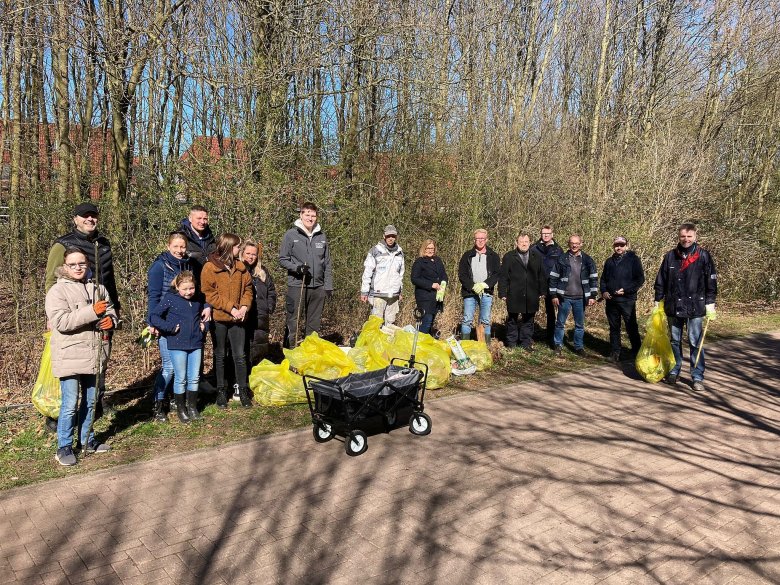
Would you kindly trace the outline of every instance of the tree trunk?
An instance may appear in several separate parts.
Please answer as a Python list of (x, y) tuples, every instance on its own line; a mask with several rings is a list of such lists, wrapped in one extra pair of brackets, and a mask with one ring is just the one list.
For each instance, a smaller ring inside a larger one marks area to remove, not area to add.
[(598, 70), (596, 81), (593, 110), (590, 127), (590, 136), (588, 154), (588, 193), (593, 194), (596, 187), (597, 152), (600, 126), (601, 112), (605, 94), (605, 78), (607, 54), (610, 43), (610, 32), (612, 0), (605, 0), (604, 11), (604, 21), (601, 38)]

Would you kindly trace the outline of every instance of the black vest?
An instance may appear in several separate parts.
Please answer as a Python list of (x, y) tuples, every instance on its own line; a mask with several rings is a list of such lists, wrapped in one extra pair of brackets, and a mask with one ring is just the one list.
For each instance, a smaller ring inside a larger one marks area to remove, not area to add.
[(96, 270), (95, 251), (95, 242), (97, 242), (100, 261), (99, 272), (99, 283), (106, 287), (111, 301), (118, 313), (120, 307), (113, 268), (113, 259), (110, 243), (108, 239), (96, 232), (95, 236), (91, 238), (75, 229), (69, 233), (57, 238), (56, 242), (61, 244), (66, 248), (75, 247), (81, 250), (85, 255), (89, 263), (90, 273), (86, 277), (93, 278)]

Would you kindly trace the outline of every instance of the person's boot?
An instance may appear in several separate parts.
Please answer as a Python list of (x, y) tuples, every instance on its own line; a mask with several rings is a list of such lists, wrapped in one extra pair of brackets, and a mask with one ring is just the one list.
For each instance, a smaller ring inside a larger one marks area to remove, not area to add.
[(168, 422), (167, 416), (165, 411), (164, 400), (156, 400), (154, 404), (154, 418), (155, 422), (163, 423)]
[(176, 409), (177, 415), (180, 421), (185, 424), (190, 422), (190, 418), (188, 415), (185, 403), (185, 394), (174, 394), (175, 399)]
[(252, 393), (248, 387), (241, 387), (239, 390), (239, 398), (241, 403), (243, 407), (248, 408), (252, 406)]
[(222, 386), (221, 387), (217, 387), (216, 406), (222, 409), (226, 408), (228, 400), (227, 399), (227, 392), (226, 387)]
[(202, 418), (198, 411), (197, 407), (198, 393), (197, 391), (186, 391), (186, 401), (187, 413), (191, 421), (192, 420), (199, 420)]

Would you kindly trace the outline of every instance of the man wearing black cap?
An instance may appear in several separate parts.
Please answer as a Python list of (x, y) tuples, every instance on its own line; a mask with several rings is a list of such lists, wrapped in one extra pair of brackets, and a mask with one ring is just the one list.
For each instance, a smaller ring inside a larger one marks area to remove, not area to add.
[[(115, 280), (111, 247), (109, 240), (98, 232), (97, 226), (99, 217), (99, 210), (92, 202), (84, 202), (75, 206), (73, 213), (73, 219), (74, 227), (72, 231), (56, 239), (49, 253), (47, 262), (45, 286), (47, 293), (57, 279), (54, 271), (64, 263), (64, 252), (67, 247), (73, 246), (78, 248), (86, 255), (89, 265), (88, 280), (96, 277), (96, 270), (100, 283), (106, 288), (115, 311), (119, 316), (120, 306)], [(99, 257), (98, 263), (95, 256), (96, 243)]]
[(381, 317), (386, 324), (394, 324), (399, 310), (403, 280), (405, 270), (403, 250), (397, 242), (397, 229), (392, 224), (384, 227), (383, 240), (370, 249), (365, 259), (361, 285), (360, 300), (371, 304), (371, 314)]
[(644, 283), (645, 278), (640, 258), (632, 250), (628, 250), (628, 240), (623, 236), (618, 236), (614, 239), (613, 246), (614, 253), (605, 262), (600, 281), (600, 291), (602, 296), (606, 301), (605, 312), (609, 324), (611, 352), (610, 361), (619, 363), (621, 350), (621, 320), (625, 321), (626, 331), (630, 341), (632, 354), (636, 355), (639, 350), (641, 343), (636, 315), (636, 293)]

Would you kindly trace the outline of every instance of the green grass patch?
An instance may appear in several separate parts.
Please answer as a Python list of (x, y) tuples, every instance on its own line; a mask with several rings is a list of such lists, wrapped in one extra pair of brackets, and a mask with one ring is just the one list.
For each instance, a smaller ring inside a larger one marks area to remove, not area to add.
[[(56, 436), (44, 429), (44, 419), (32, 408), (17, 408), (0, 411), (0, 490), (153, 458), (163, 454), (183, 452), (259, 437), (272, 433), (308, 426), (311, 422), (307, 405), (242, 408), (238, 402), (231, 401), (227, 409), (222, 410), (211, 404), (202, 409), (203, 419), (187, 425), (179, 423), (174, 412), (169, 415), (169, 423), (152, 422), (152, 405), (147, 390), (116, 393), (110, 399), (110, 410), (94, 425), (99, 437), (111, 443), (112, 449), (109, 453), (78, 458), (79, 464), (71, 468), (61, 467), (54, 459)], [(530, 380), (543, 380), (566, 372), (577, 371), (605, 364), (609, 351), (606, 324), (603, 320), (588, 316), (586, 342), (586, 354), (581, 358), (566, 348), (559, 358), (540, 341), (532, 354), (520, 349), (509, 351), (494, 343), (494, 368), (463, 378), (452, 377), (447, 387), (427, 392), (426, 401), (458, 394), (489, 391), (503, 385)], [(707, 339), (709, 343), (722, 339), (730, 339), (748, 334), (780, 329), (780, 312), (759, 310), (749, 311), (722, 311), (718, 319), (710, 324)]]

